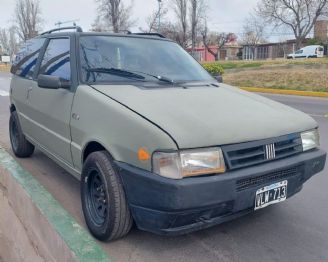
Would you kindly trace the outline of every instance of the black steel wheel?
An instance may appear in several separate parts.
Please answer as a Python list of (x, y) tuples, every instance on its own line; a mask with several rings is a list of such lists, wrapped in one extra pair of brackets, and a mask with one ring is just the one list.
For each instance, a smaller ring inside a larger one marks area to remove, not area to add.
[(22, 158), (30, 157), (33, 153), (35, 148), (26, 138), (22, 131), (17, 112), (15, 111), (11, 113), (11, 114), (9, 122), (9, 128), (10, 140), (12, 148), (13, 151), (16, 156)]
[(106, 198), (107, 194), (104, 183), (98, 171), (96, 170), (90, 170), (90, 173), (88, 175), (87, 188), (87, 192), (86, 192), (88, 195), (86, 199), (87, 203), (86, 208), (88, 209), (88, 213), (90, 213), (90, 217), (95, 225), (101, 226), (105, 221), (108, 210), (107, 207), (107, 202)]
[(129, 209), (121, 179), (118, 173), (115, 169), (111, 156), (105, 151), (100, 151), (89, 154), (85, 162), (83, 168), (81, 180), (81, 193), (82, 207), (86, 223), (92, 235), (103, 242), (120, 238), (126, 235), (131, 229), (133, 220)]

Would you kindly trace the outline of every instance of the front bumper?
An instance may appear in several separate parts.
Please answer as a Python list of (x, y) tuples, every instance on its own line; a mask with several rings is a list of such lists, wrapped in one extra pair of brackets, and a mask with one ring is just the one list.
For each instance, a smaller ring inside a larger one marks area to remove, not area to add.
[(136, 168), (124, 163), (115, 162), (121, 175), (130, 208), (135, 221), (139, 229), (163, 235), (178, 235), (205, 228), (230, 220), (248, 213), (254, 210), (255, 196), (256, 189), (284, 180), (288, 180), (287, 198), (302, 190), (302, 184), (325, 167), (326, 153), (320, 149), (316, 149), (283, 159), (218, 175), (189, 178), (178, 180), (167, 179), (147, 171)]

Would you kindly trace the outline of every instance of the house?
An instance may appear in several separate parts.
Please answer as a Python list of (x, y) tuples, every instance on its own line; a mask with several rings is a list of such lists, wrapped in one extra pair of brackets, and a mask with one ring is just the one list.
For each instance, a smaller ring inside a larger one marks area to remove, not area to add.
[[(295, 51), (296, 47), (296, 40), (288, 40), (284, 42), (273, 43), (269, 43), (259, 44), (254, 47), (255, 46), (247, 45), (243, 45), (242, 54), (243, 60), (264, 60), (268, 59), (285, 58), (289, 53), (293, 53)], [(307, 45), (307, 41), (310, 39), (307, 39), (302, 43), (302, 47)]]
[[(212, 54), (213, 53), (218, 54), (218, 59), (221, 60), (237, 60), (239, 59), (238, 54), (241, 50), (242, 46), (239, 45), (236, 40), (235, 41), (231, 41), (227, 43), (222, 47), (220, 48), (217, 46), (212, 45), (207, 48), (202, 44), (201, 44), (193, 50), (191, 49), (193, 48), (189, 48), (185, 49), (191, 54), (200, 62), (212, 62), (216, 61), (216, 57)], [(211, 53), (209, 50), (209, 48), (213, 52)]]
[[(282, 58), (286, 58), (287, 54), (295, 52), (296, 46), (296, 39), (291, 39), (293, 40), (288, 40), (284, 42), (272, 43), (267, 43), (259, 44), (255, 46), (249, 45), (243, 45), (242, 49), (243, 51), (243, 60), (260, 60)], [(314, 38), (319, 40), (325, 43), (325, 55), (327, 55), (328, 37), (328, 17), (321, 16), (318, 20), (314, 27)], [(310, 39), (309, 37), (302, 43), (301, 47), (305, 47)]]

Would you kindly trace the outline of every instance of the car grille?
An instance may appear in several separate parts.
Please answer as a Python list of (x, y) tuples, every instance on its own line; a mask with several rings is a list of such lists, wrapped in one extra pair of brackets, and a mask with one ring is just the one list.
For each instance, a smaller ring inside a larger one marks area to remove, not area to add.
[(270, 182), (278, 181), (284, 179), (294, 176), (300, 173), (301, 171), (301, 166), (297, 166), (295, 167), (278, 171), (274, 171), (274, 172), (262, 175), (255, 177), (246, 178), (238, 180), (236, 184), (236, 189), (237, 191), (241, 191), (252, 187)]
[(301, 139), (300, 134), (293, 134), (275, 138), (243, 143), (230, 145), (222, 146), (222, 151), (223, 151), (227, 167), (231, 170), (242, 168), (263, 163), (277, 159), (279, 159), (293, 155), (302, 152), (302, 143)]

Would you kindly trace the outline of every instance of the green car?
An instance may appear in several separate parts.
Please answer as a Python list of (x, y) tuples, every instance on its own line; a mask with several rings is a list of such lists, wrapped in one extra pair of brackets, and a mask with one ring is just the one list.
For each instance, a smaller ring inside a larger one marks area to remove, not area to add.
[(218, 82), (210, 74), (176, 43), (157, 34), (137, 34), (83, 33), (79, 27), (73, 27), (71, 31), (55, 32), (59, 29), (49, 31), (24, 43), (17, 54), (11, 70), (12, 76), (10, 95), (10, 138), (13, 151), (17, 157), (30, 157), (36, 147), (81, 181), (81, 195), (83, 212), (89, 230), (96, 238), (106, 241), (122, 237), (128, 233), (134, 223), (140, 229), (163, 235), (178, 235), (205, 228), (239, 217), (248, 213), (285, 200), (300, 191), (304, 182), (324, 168), (327, 154), (319, 148), (318, 125), (312, 118), (303, 113), (265, 98)]

